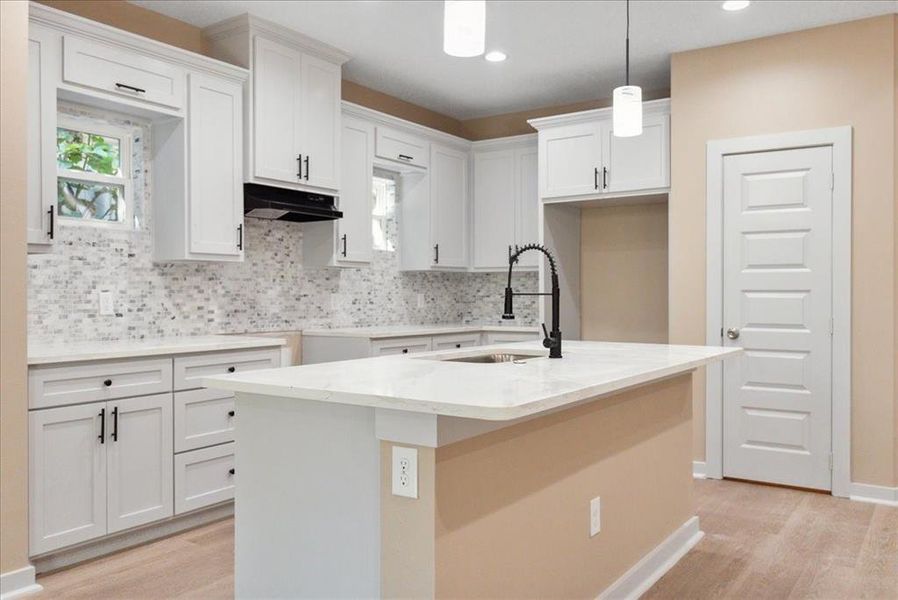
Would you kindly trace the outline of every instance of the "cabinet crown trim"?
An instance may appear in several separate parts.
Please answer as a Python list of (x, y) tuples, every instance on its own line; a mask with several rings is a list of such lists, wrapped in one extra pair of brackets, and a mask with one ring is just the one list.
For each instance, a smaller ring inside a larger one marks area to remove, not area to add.
[(249, 71), (241, 67), (160, 42), (76, 15), (34, 2), (29, 2), (29, 23), (43, 25), (65, 34), (74, 34), (97, 42), (114, 45), (131, 51), (149, 55), (157, 59), (194, 70), (232, 79), (242, 84), (249, 78)]
[(469, 140), (422, 125), (344, 100), (342, 104), (342, 115), (357, 118), (377, 126), (384, 126), (417, 136), (425, 138), (427, 141), (441, 143), (463, 151), (469, 150), (473, 143)]
[(351, 55), (340, 49), (278, 24), (249, 14), (245, 13), (208, 26), (203, 29), (203, 35), (208, 41), (212, 42), (239, 35), (254, 35), (259, 34), (273, 38), (277, 41), (293, 46), (302, 51), (341, 65), (350, 59)]
[[(590, 122), (611, 118), (612, 114), (612, 107), (597, 109), (530, 119), (526, 122), (536, 129), (540, 130), (556, 126)], [(670, 114), (670, 98), (657, 100), (649, 101), (643, 103), (643, 114)]]

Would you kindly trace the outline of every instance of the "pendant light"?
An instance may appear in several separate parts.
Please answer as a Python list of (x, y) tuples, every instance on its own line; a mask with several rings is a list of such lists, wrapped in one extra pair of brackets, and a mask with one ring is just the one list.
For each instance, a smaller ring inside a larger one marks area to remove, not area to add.
[(483, 55), (485, 48), (485, 0), (445, 0), (444, 5), (444, 38), (443, 49), (446, 54), (457, 57), (473, 57)]
[(627, 0), (626, 7), (626, 78), (625, 85), (615, 88), (613, 92), (613, 136), (618, 137), (629, 137), (641, 135), (643, 130), (642, 99), (642, 89), (638, 86), (630, 86), (629, 81), (629, 0)]

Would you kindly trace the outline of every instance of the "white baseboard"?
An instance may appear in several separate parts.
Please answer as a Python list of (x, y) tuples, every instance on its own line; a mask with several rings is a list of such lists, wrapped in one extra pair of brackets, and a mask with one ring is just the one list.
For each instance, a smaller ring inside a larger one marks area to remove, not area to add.
[(689, 519), (673, 533), (641, 559), (622, 576), (598, 596), (598, 600), (636, 600), (649, 589), (689, 551), (701, 540), (704, 534), (699, 528), (699, 518), (695, 516)]
[(868, 484), (856, 483), (850, 483), (849, 497), (851, 500), (874, 503), (898, 507), (898, 487), (891, 487)]
[(35, 568), (31, 565), (14, 571), (0, 574), (0, 600), (11, 600), (33, 594), (42, 590), (42, 586), (37, 584), (35, 578)]
[(706, 472), (706, 463), (703, 461), (693, 461), (693, 477), (697, 479), (704, 479), (707, 477)]

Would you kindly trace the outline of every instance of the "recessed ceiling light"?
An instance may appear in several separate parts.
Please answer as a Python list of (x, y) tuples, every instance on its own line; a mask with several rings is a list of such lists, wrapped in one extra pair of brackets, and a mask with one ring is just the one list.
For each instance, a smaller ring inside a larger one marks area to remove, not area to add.
[(750, 4), (750, 0), (727, 0), (722, 3), (722, 9), (728, 11), (739, 11), (747, 8)]
[(494, 62), (501, 62), (506, 60), (507, 56), (504, 52), (496, 50), (486, 53), (485, 58), (487, 61)]

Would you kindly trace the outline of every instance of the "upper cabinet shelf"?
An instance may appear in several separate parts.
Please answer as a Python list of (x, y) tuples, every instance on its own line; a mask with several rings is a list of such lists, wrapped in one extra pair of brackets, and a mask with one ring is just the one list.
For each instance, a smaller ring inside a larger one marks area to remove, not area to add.
[(350, 57), (337, 49), (275, 24), (246, 14), (212, 26), (204, 31), (214, 56), (251, 70), (252, 76), (245, 114), (246, 138), (248, 142), (245, 154), (245, 181), (266, 185), (333, 194), (339, 193), (341, 166), (341, 65)]
[(633, 137), (621, 138), (613, 136), (612, 113), (610, 108), (535, 119), (528, 121), (538, 131), (539, 195), (545, 202), (567, 202), (666, 193), (670, 185), (670, 100), (658, 100), (644, 103), (643, 135)]

